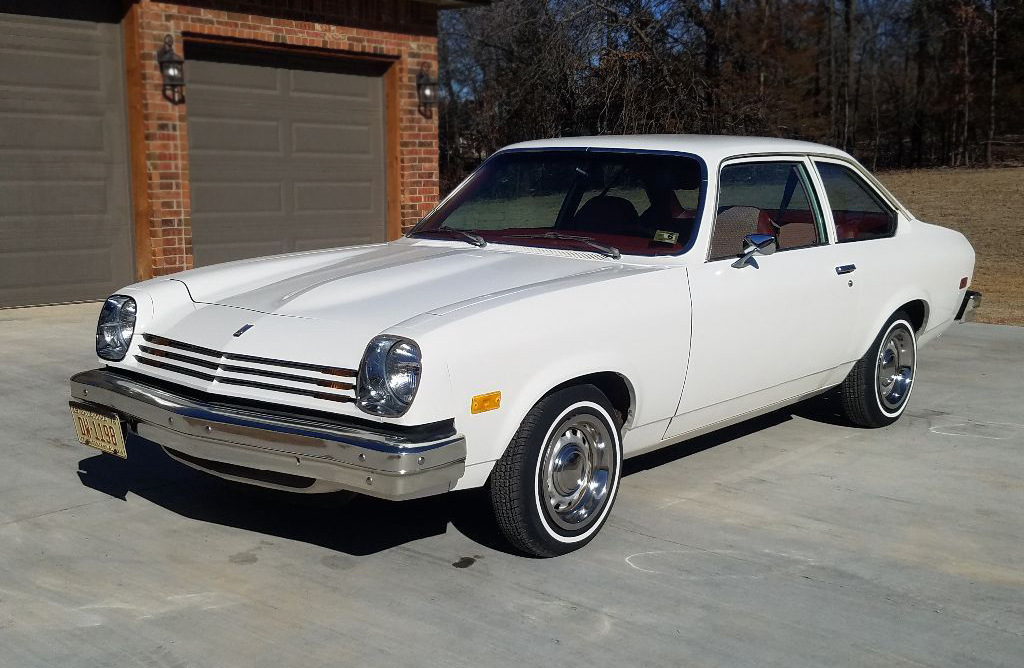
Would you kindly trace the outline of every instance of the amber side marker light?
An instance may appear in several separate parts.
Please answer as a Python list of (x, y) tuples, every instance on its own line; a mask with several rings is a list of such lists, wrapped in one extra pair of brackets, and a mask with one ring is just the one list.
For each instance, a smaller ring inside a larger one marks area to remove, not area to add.
[(959, 289), (963, 289), (967, 287), (969, 283), (969, 277), (963, 277), (960, 281)]
[(501, 395), (501, 391), (488, 393), (474, 396), (471, 402), (471, 413), (476, 414), (500, 408)]

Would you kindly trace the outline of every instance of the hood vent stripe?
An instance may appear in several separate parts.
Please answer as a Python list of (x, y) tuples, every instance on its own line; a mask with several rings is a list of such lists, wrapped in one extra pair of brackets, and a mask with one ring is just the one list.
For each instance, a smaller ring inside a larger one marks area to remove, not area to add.
[[(134, 359), (140, 364), (216, 384), (252, 388), (266, 391), (305, 396), (336, 402), (354, 402), (355, 383), (342, 381), (341, 378), (356, 378), (356, 370), (223, 352), (151, 334), (142, 334), (143, 340), (150, 345), (140, 344)], [(263, 382), (246, 376), (285, 381), (281, 383)], [(264, 367), (278, 367), (286, 372)], [(309, 375), (302, 374), (303, 371), (313, 372)], [(254, 363), (261, 366), (245, 366)], [(350, 392), (342, 394), (333, 391)]]
[(354, 390), (354, 384), (327, 379), (320, 379), (292, 374), (226, 364), (220, 364), (190, 356), (159, 349), (144, 345), (139, 345), (140, 352), (153, 357), (158, 357), (202, 367), (216, 371), (218, 370), (233, 373), (244, 374), (317, 385), (334, 389), (347, 390)]
[(136, 360), (141, 364), (152, 366), (176, 373), (194, 377), (216, 383), (248, 387), (305, 396), (332, 401), (343, 402), (355, 402), (354, 397), (312, 390), (275, 385), (242, 379), (219, 376), (214, 376), (176, 365), (136, 355)]
[(222, 357), (222, 353), (214, 350), (165, 338), (147, 333), (143, 335), (144, 340), (150, 343), (179, 349), (211, 357), (219, 358)]
[(218, 363), (190, 356), (154, 348), (144, 345), (139, 346), (140, 351), (148, 355), (191, 364), (213, 370), (217, 370), (219, 367)]
[(150, 334), (143, 334), (143, 339), (156, 345), (183, 350), (218, 359), (252, 363), (318, 372), (337, 376), (356, 377), (356, 370), (343, 368), (338, 368), (315, 364), (282, 360), (232, 353), (226, 353)]

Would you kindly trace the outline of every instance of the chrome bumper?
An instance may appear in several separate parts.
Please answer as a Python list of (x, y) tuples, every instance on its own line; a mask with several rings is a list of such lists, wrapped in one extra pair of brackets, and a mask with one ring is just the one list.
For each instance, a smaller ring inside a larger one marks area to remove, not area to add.
[(466, 439), (445, 428), (395, 433), (282, 414), (275, 414), (237, 406), (190, 398), (135, 378), (102, 369), (78, 373), (69, 380), (73, 400), (114, 411), (122, 418), (130, 432), (162, 446), (169, 455), (191, 466), (225, 478), (263, 486), (305, 492), (343, 489), (392, 500), (420, 497), (449, 491), (465, 472)]
[(967, 290), (962, 303), (956, 316), (955, 320), (959, 322), (972, 322), (975, 318), (975, 310), (981, 305), (982, 299), (982, 293), (971, 290)]

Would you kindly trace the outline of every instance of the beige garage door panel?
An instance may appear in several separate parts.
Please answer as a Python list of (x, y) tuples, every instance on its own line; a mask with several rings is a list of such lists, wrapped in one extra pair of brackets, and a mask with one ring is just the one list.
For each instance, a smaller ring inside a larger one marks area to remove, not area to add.
[(129, 206), (121, 29), (118, 24), (0, 14), (0, 307), (61, 302), (101, 298), (133, 280), (131, 225)]
[(196, 266), (262, 255), (382, 241), (386, 238), (386, 186), (384, 162), (383, 83), (380, 76), (362, 76), (272, 63), (250, 64), (237, 54), (232, 61), (188, 59), (189, 146), (193, 241)]

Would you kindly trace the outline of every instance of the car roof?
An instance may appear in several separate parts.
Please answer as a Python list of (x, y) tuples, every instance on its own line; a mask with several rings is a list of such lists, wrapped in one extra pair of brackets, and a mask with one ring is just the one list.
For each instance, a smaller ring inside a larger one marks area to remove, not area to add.
[(690, 153), (701, 157), (710, 165), (734, 156), (754, 154), (819, 154), (851, 159), (845, 151), (826, 145), (805, 141), (777, 138), (716, 135), (667, 134), (650, 134), (646, 135), (611, 135), (576, 137), (565, 137), (528, 141), (506, 146), (503, 150), (558, 148), (589, 148), (668, 151)]

